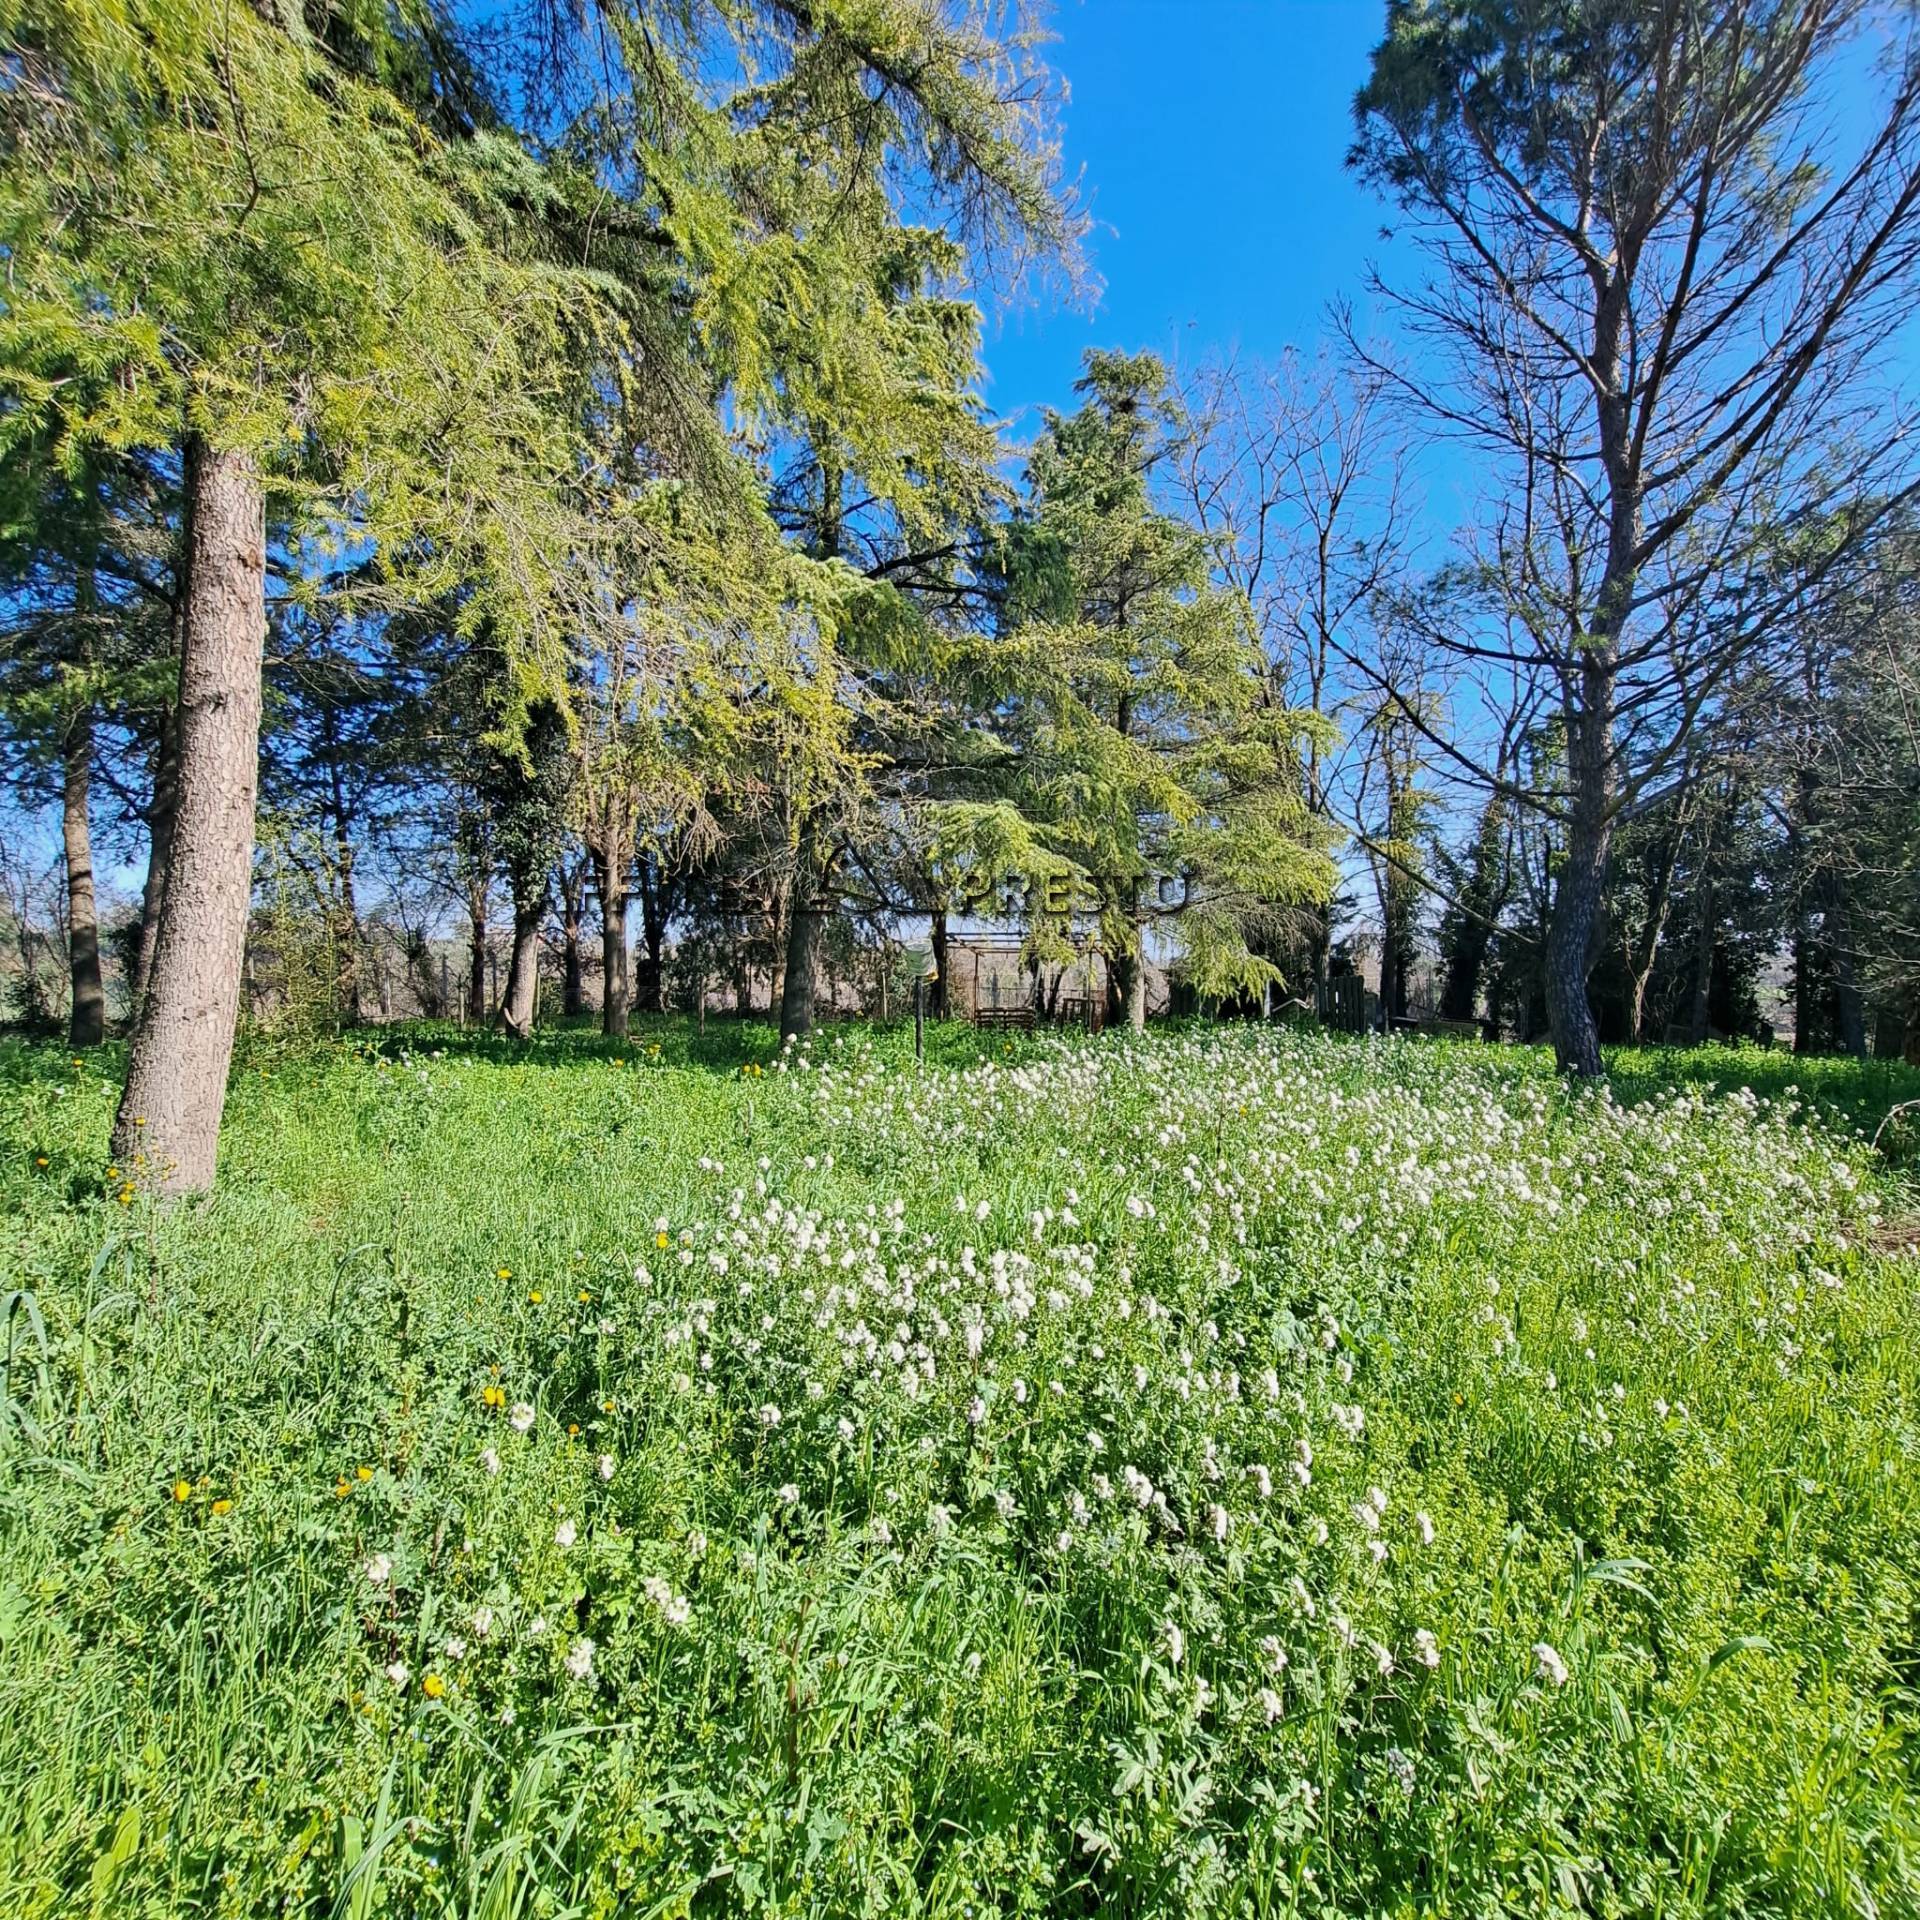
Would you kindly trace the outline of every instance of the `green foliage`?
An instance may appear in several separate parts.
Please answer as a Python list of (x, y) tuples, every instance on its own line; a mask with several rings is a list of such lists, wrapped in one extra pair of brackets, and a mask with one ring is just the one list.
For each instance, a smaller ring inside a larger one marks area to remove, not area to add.
[[(230, 1175), (205, 1207), (158, 1213), (101, 1173), (113, 1084), (58, 1050), (0, 1050), (0, 1192), (12, 1262), (0, 1299), (0, 1901), (9, 1913), (856, 1913), (1900, 1913), (1917, 1900), (1912, 1625), (1920, 1598), (1920, 1359), (1906, 1266), (1873, 1256), (1904, 1196), (1778, 1082), (1799, 1064), (1725, 1051), (1633, 1056), (1637, 1105), (1563, 1090), (1535, 1052), (1199, 1028), (1134, 1046), (932, 1032), (924, 1071), (900, 1025), (778, 1053), (760, 1025), (645, 1021), (626, 1045), (563, 1031), (528, 1045), (428, 1028), (373, 1046), (247, 1052), (230, 1101)], [(1836, 1062), (1806, 1084), (1835, 1109), (1916, 1089)]]
[(1001, 554), (1008, 630), (989, 653), (1011, 712), (1005, 730), (1019, 752), (1018, 792), (1056, 851), (1103, 886), (1103, 937), (1112, 953), (1138, 954), (1146, 929), (1159, 926), (1174, 942), (1184, 969), (1203, 996), (1229, 997), (1280, 979), (1260, 950), (1280, 931), (1288, 909), (1329, 897), (1335, 878), (1327, 843), (1306, 807), (1297, 748), (1306, 720), (1271, 704), (1245, 598), (1213, 582), (1202, 533), (1158, 504), (1154, 483), (1182, 428), (1163, 367), (1154, 357), (1090, 353), (1080, 388), (1087, 400), (1073, 416), (1050, 414), (1028, 471), (1032, 503), (1007, 532)]
[[(93, 452), (168, 447), (188, 428), (262, 458), (290, 512), (368, 547), (427, 594), (481, 583), (496, 623), (532, 648), (571, 587), (562, 577), (582, 532), (576, 417), (586, 381), (621, 336), (622, 315), (600, 276), (554, 268), (516, 230), (500, 197), (514, 177), (513, 142), (493, 132), (450, 143), (386, 91), (248, 9), (201, 1), (112, 6), (14, 5), (0, 19), (0, 40), (20, 49), (23, 83), (8, 93), (0, 219), (13, 277), (0, 316), (0, 361), (9, 401), (0, 448), (70, 474)], [(369, 42), (388, 30), (364, 15)]]

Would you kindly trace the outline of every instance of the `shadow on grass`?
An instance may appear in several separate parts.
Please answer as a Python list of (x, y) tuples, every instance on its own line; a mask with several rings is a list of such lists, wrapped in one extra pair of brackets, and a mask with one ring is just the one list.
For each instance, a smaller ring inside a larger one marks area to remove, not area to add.
[[(481, 1030), (443, 1022), (411, 1022), (364, 1030), (342, 1037), (342, 1045), (391, 1058), (405, 1051), (431, 1051), (490, 1064), (571, 1068), (600, 1063), (644, 1062), (731, 1076), (747, 1065), (770, 1066), (782, 1052), (777, 1030), (762, 1018), (710, 1017), (703, 1024), (681, 1014), (634, 1016), (628, 1037), (607, 1038), (589, 1018), (544, 1025), (523, 1042), (492, 1029)], [(952, 1068), (1020, 1058), (1033, 1051), (1039, 1037), (979, 1031), (964, 1021), (928, 1022), (924, 1032), (927, 1063)], [(914, 1057), (913, 1023), (910, 1018), (882, 1023), (870, 1020), (827, 1021), (815, 1027), (810, 1052), (818, 1059), (859, 1041), (881, 1058), (901, 1063)]]
[[(332, 1035), (292, 1034), (259, 1028), (242, 1030), (236, 1043), (234, 1073), (321, 1056), (368, 1059), (426, 1052), (493, 1065), (573, 1069), (600, 1064), (651, 1064), (735, 1077), (746, 1066), (771, 1067), (781, 1052), (777, 1030), (762, 1018), (710, 1017), (702, 1024), (685, 1015), (635, 1015), (629, 1036), (618, 1041), (603, 1035), (591, 1018), (545, 1024), (523, 1042), (492, 1028), (477, 1029), (452, 1022), (411, 1021), (363, 1027)], [(77, 1056), (58, 1038), (0, 1032), (0, 1095), (99, 1078), (118, 1084), (126, 1070), (127, 1043), (117, 1038)], [(928, 1064), (959, 1069), (992, 1060), (1015, 1061), (1033, 1053), (1044, 1036), (980, 1031), (963, 1020), (927, 1022), (924, 1054)], [(860, 1041), (891, 1063), (911, 1061), (914, 1049), (913, 1024), (909, 1018), (895, 1021), (843, 1020), (820, 1023), (810, 1049), (818, 1060)]]
[[(527, 1041), (450, 1022), (415, 1021), (362, 1028), (332, 1038), (294, 1037), (260, 1029), (242, 1032), (235, 1069), (316, 1054), (368, 1059), (423, 1051), (495, 1065), (576, 1069), (597, 1064), (654, 1064), (733, 1078), (749, 1066), (769, 1067), (781, 1053), (777, 1032), (763, 1017), (636, 1015), (625, 1040), (605, 1037), (591, 1018), (545, 1024)], [(1610, 1048), (1607, 1069), (1617, 1098), (1637, 1103), (1678, 1087), (1724, 1094), (1744, 1088), (1776, 1101), (1796, 1098), (1827, 1123), (1878, 1141), (1890, 1164), (1920, 1169), (1920, 1103), (1920, 1069), (1898, 1060), (1799, 1055), (1751, 1046)], [(0, 1095), (97, 1078), (117, 1084), (125, 1070), (126, 1044), (119, 1039), (76, 1056), (60, 1039), (0, 1033)], [(927, 1023), (925, 1057), (930, 1065), (953, 1068), (1023, 1060), (1068, 1030), (1002, 1033), (951, 1020)], [(859, 1043), (893, 1064), (913, 1058), (913, 1022), (836, 1019), (817, 1027), (811, 1049), (817, 1060)]]
[(1832, 1125), (1873, 1138), (1877, 1134), (1890, 1162), (1911, 1165), (1920, 1160), (1920, 1106), (1897, 1112), (1905, 1104), (1920, 1101), (1920, 1069), (1896, 1059), (1803, 1055), (1760, 1048), (1717, 1046), (1695, 1048), (1657, 1047), (1610, 1049), (1606, 1061), (1616, 1094), (1625, 1101), (1641, 1101), (1669, 1088), (1694, 1087), (1721, 1094), (1748, 1087), (1757, 1095), (1778, 1101), (1797, 1099)]

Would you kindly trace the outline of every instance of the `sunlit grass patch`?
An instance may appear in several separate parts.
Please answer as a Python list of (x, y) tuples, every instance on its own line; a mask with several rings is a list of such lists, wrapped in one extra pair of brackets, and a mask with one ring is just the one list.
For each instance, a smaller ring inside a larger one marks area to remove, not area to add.
[(566, 1031), (524, 1048), (432, 1031), (242, 1063), (216, 1198), (160, 1215), (106, 1177), (107, 1079), (49, 1052), (6, 1059), (9, 1342), (0, 1486), (0, 1904), (6, 1911), (305, 1912), (1378, 1911), (1897, 1912), (1915, 1904), (1913, 1765), (1920, 1637), (1920, 1357), (1910, 1268), (1871, 1251), (1904, 1202), (1856, 1141), (1771, 1093), (1677, 1089), (1643, 1068), (1619, 1097), (1566, 1093), (1535, 1053), (1224, 1028), (1088, 1043), (938, 1030), (924, 1069), (907, 1032), (833, 1031), (785, 1058), (761, 1029), (656, 1022), (618, 1044)]

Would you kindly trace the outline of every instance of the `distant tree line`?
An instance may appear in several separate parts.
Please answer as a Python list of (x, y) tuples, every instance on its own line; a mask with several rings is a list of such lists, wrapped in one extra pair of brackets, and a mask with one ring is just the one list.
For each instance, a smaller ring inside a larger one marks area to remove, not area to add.
[[(16, 818), (59, 822), (58, 899), (38, 902), (27, 838), (9, 836), (6, 920), (40, 1009), (52, 919), (75, 1047), (104, 1037), (117, 977), (133, 1047), (114, 1151), (166, 1190), (208, 1183), (250, 947), (318, 1018), (349, 1025), (393, 1001), (530, 1032), (542, 990), (622, 1035), (634, 1010), (765, 994), (784, 1035), (808, 1031), (825, 974), (889, 973), (906, 928), (926, 930), (940, 999), (953, 917), (1006, 896), (1037, 972), (1098, 951), (1117, 1017), (1143, 1023), (1150, 954), (1202, 1005), (1240, 1011), (1315, 994), (1367, 919), (1388, 1017), (1423, 1010), (1550, 1038), (1566, 1070), (1598, 1073), (1601, 1042), (1757, 1031), (1762, 970), (1789, 954), (1799, 1045), (1920, 1047), (1920, 715), (1913, 600), (1920, 559), (1906, 400), (1880, 376), (1920, 280), (1920, 71), (1905, 41), (1881, 59), (1879, 116), (1851, 148), (1830, 133), (1833, 89), (1873, 10), (1841, 0), (1388, 5), (1349, 163), (1398, 208), (1430, 271), (1379, 291), (1401, 326), (1268, 366), (1099, 351), (1015, 463), (980, 397), (981, 298), (1078, 283), (1083, 220), (1060, 180), (1052, 82), (1022, 17), (934, 0), (351, 6), (332, 0), (25, 0), (1, 14), (0, 707)], [(1415, 447), (1441, 435), (1465, 447), (1489, 503), (1442, 556), (1414, 541)], [(137, 914), (102, 932), (95, 845), (145, 873)]]

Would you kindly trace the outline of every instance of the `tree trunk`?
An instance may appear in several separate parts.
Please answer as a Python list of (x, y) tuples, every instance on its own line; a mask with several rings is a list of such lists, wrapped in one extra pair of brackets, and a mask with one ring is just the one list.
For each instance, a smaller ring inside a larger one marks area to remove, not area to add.
[(1690, 1045), (1703, 1046), (1709, 1037), (1712, 980), (1716, 930), (1714, 865), (1717, 855), (1715, 836), (1710, 836), (1706, 846), (1700, 883), (1700, 911), (1697, 925), (1688, 1031)]
[(563, 923), (563, 1016), (571, 1020), (580, 1017), (584, 1011), (584, 968), (581, 921), (570, 914)]
[(789, 908), (782, 984), (779, 1000), (781, 1042), (810, 1033), (814, 1022), (817, 976), (824, 913), (819, 891), (824, 875), (816, 872), (817, 842), (810, 823), (802, 826)]
[(650, 852), (642, 856), (639, 870), (643, 952), (637, 985), (636, 1004), (640, 1010), (655, 1015), (665, 1010), (664, 943), (668, 913), (668, 882), (657, 854)]
[(184, 464), (187, 570), (180, 690), (179, 790), (172, 845), (153, 958), (113, 1137), (113, 1151), (123, 1164), (167, 1194), (204, 1189), (212, 1182), (238, 1009), (248, 926), (266, 622), (264, 495), (257, 466), (248, 455), (213, 450), (195, 434), (187, 441)]
[(1651, 971), (1636, 970), (1630, 975), (1627, 1018), (1629, 1036), (1636, 1045), (1645, 1044), (1646, 996)]
[(1130, 1028), (1136, 1034), (1144, 1034), (1146, 1027), (1147, 1005), (1147, 965), (1144, 952), (1144, 928), (1135, 928), (1136, 950), (1131, 959), (1127, 983), (1127, 1017)]
[(1655, 876), (1639, 947), (1629, 958), (1629, 1036), (1635, 1045), (1646, 1044), (1646, 997), (1672, 903), (1672, 884), (1684, 842), (1685, 827), (1683, 815), (1667, 838)]
[(89, 803), (93, 733), (91, 712), (83, 709), (71, 719), (63, 745), (63, 833), (67, 882), (71, 992), (69, 1044), (75, 1048), (99, 1045), (104, 1037), (105, 1009), (90, 834)]
[(445, 956), (441, 955), (437, 975), (431, 947), (424, 931), (410, 930), (404, 935), (403, 956), (406, 980), (414, 993), (424, 1017), (431, 1020), (444, 1019), (447, 1009), (447, 967)]
[(488, 1017), (487, 946), (487, 895), (483, 886), (469, 897), (470, 946), (466, 1010), (469, 1023), (477, 1027), (484, 1025)]
[(642, 953), (639, 984), (638, 1003), (641, 1010), (652, 1015), (665, 1011), (664, 923), (658, 914), (649, 907), (642, 906)]
[(1444, 1018), (1464, 1021), (1478, 1018), (1481, 982), (1491, 941), (1490, 929), (1481, 924), (1469, 923), (1463, 926), (1448, 957), (1439, 1011)]
[(1596, 650), (1582, 666), (1582, 705), (1567, 715), (1570, 812), (1566, 852), (1559, 876), (1545, 956), (1546, 1007), (1559, 1071), (1598, 1079), (1604, 1072), (1598, 1029), (1587, 991), (1592, 938), (1604, 888), (1612, 833), (1612, 702), (1614, 669), (1610, 651)]
[(1817, 1035), (1815, 943), (1808, 911), (1803, 902), (1796, 908), (1792, 941), (1792, 963), (1794, 1026), (1794, 1053), (1802, 1055), (1814, 1052)]
[(149, 834), (149, 861), (142, 894), (141, 920), (130, 988), (130, 1019), (137, 1026), (150, 978), (173, 841), (178, 799), (179, 763), (179, 709), (171, 702), (162, 717), (153, 756), (153, 788), (147, 815)]
[(336, 827), (337, 898), (335, 936), (339, 1004), (346, 1024), (357, 1027), (364, 1021), (362, 991), (362, 936), (357, 907), (354, 846), (343, 820)]
[(931, 954), (935, 970), (928, 1001), (928, 1013), (931, 1018), (943, 1020), (948, 1017), (950, 1003), (948, 977), (949, 951), (949, 935), (948, 916), (944, 910), (937, 910), (931, 917)]
[(334, 997), (344, 1023), (357, 1028), (364, 1020), (362, 992), (362, 937), (355, 890), (355, 850), (352, 835), (352, 811), (343, 774), (343, 753), (332, 706), (322, 709), (321, 739), (326, 753), (328, 808), (332, 826), (334, 866), (331, 929), (335, 961)]
[(1858, 1058), (1867, 1057), (1866, 1008), (1860, 985), (1845, 880), (1831, 864), (1822, 878), (1825, 897), (1824, 931), (1833, 966), (1835, 989), (1835, 1040), (1838, 1050)]
[(563, 865), (560, 873), (563, 946), (563, 1015), (570, 1019), (580, 1017), (584, 1010), (583, 909), (584, 876), (578, 868)]
[(784, 1019), (785, 997), (784, 977), (787, 948), (793, 937), (793, 925), (788, 903), (792, 888), (776, 887), (771, 892), (768, 911), (770, 957), (769, 964), (768, 1020), (778, 1027)]
[(534, 902), (515, 904), (513, 943), (507, 983), (500, 1010), (500, 1021), (505, 1032), (515, 1039), (527, 1040), (533, 1032), (537, 1008), (539, 926), (544, 916), (546, 902), (543, 897)]
[(603, 984), (602, 1026), (605, 1036), (625, 1038), (630, 1029), (627, 937), (628, 901), (623, 860), (603, 854), (596, 857), (596, 887), (600, 902)]

